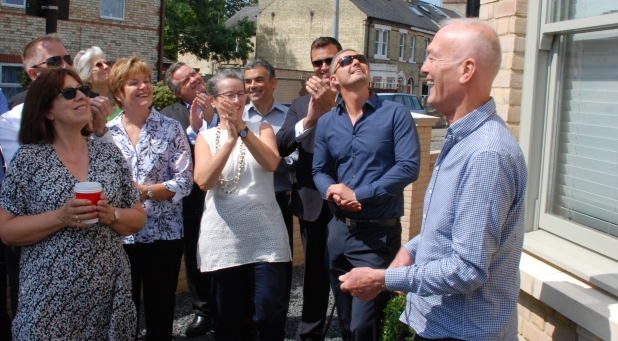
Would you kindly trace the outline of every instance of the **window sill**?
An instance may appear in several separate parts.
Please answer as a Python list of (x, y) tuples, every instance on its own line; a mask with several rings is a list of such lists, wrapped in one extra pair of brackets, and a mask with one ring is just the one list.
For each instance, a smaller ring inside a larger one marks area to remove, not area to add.
[(387, 56), (381, 55), (374, 55), (374, 59), (383, 60), (388, 60)]
[[(524, 241), (524, 251), (520, 264), (520, 289), (541, 301), (604, 340), (618, 339), (618, 284), (618, 263), (542, 230), (526, 233)], [(612, 289), (607, 291), (598, 288), (604, 288)]]
[(408, 63), (412, 64), (416, 64), (416, 62), (412, 60), (408, 60)]
[(21, 5), (9, 4), (1, 3), (0, 5), (4, 7), (17, 8), (24, 9), (25, 7), (25, 5)]
[(125, 22), (125, 19), (123, 18), (119, 18), (111, 17), (101, 16), (100, 19), (110, 20), (117, 21)]

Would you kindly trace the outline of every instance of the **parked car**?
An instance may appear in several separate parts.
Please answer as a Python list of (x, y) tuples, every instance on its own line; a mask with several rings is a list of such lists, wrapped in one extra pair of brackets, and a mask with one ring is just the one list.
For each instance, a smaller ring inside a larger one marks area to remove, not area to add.
[(416, 95), (401, 93), (378, 93), (377, 96), (384, 100), (388, 100), (403, 104), (405, 106), (409, 109), (411, 113), (427, 114), (425, 109), (421, 103), (420, 99)]
[(378, 97), (384, 100), (388, 100), (403, 104), (405, 106), (409, 109), (411, 113), (415, 113), (428, 115), (438, 117), (439, 121), (434, 125), (434, 128), (439, 128), (447, 126), (447, 123), (443, 115), (439, 113), (434, 109), (429, 112), (423, 107), (422, 102), (417, 96), (412, 94), (398, 93), (377, 93)]

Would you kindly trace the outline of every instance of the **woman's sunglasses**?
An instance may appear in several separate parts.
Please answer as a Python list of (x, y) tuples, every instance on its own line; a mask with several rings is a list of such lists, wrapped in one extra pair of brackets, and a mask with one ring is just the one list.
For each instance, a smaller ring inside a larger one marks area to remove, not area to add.
[(338, 62), (336, 67), (335, 68), (332, 73), (334, 74), (339, 67), (345, 67), (352, 64), (355, 59), (364, 64), (368, 64), (368, 62), (365, 56), (361, 54), (356, 54), (358, 55), (350, 55), (342, 57)]
[(103, 65), (108, 65), (106, 61), (100, 61), (96, 63), (95, 62), (95, 66), (99, 68), (103, 67)]
[(75, 98), (77, 94), (77, 90), (78, 91), (82, 92), (87, 98), (90, 94), (90, 87), (86, 85), (85, 85), (75, 88), (66, 88), (59, 91), (58, 94), (63, 96), (63, 98), (67, 100), (71, 100)]
[(62, 56), (53, 56), (46, 59), (45, 61), (35, 65), (31, 68), (35, 68), (45, 64), (49, 67), (58, 67), (62, 65), (62, 63), (63, 59), (69, 66), (72, 66), (74, 61), (72, 56), (70, 55), (66, 55)]

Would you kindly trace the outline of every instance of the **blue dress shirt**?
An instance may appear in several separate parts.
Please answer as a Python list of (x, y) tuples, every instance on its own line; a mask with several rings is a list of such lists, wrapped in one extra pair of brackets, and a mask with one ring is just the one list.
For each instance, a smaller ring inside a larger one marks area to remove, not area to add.
[(446, 141), (438, 158), (425, 196), (421, 232), (404, 246), (414, 261), (412, 266), (386, 270), (385, 280), (388, 290), (408, 292), (406, 308), (400, 319), (414, 329), (420, 336), (433, 339), (450, 337), (467, 340), (517, 340), (517, 299), (519, 292), (519, 263), (522, 251), (524, 228), (524, 195), (527, 179), (527, 170), (521, 149), (501, 118), (496, 114), (495, 103), (493, 99), (452, 124), (447, 130)]
[(319, 119), (316, 130), (313, 164), (313, 173), (314, 181), (323, 198), (326, 198), (326, 193), (330, 185), (342, 183), (354, 191), (357, 199), (363, 207), (359, 212), (341, 212), (346, 216), (353, 219), (378, 219), (397, 218), (403, 216), (403, 189), (418, 178), (420, 161), (420, 146), (414, 121), (408, 109), (403, 105), (390, 101), (382, 101), (372, 92), (370, 97), (363, 106), (361, 115), (353, 126), (341, 97), (336, 98), (338, 105)]
[[(247, 104), (244, 109), (242, 119), (246, 122), (267, 122), (272, 126), (275, 136), (285, 121), (286, 116), (289, 108), (274, 100), (273, 103), (269, 111), (264, 115), (258, 112), (253, 103)], [(286, 157), (281, 158), (277, 169), (274, 173), (274, 188), (276, 193), (291, 191), (293, 184), (293, 174), (295, 163), (298, 158), (298, 152), (296, 151)]]

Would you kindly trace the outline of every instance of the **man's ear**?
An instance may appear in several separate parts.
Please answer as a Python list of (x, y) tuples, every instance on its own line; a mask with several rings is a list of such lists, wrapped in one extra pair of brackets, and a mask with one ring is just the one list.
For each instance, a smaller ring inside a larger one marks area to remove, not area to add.
[(460, 84), (464, 84), (470, 82), (473, 78), (475, 76), (476, 70), (476, 63), (474, 59), (468, 58), (462, 62), (461, 71), (461, 75), (459, 80)]
[(331, 74), (330, 77), (330, 84), (336, 87), (337, 86), (339, 85), (338, 80), (336, 76), (336, 75)]
[(273, 89), (275, 89), (277, 85), (278, 81), (279, 80), (275, 77), (276, 78), (272, 78), (271, 81), (271, 82)]
[(37, 71), (33, 68), (28, 68), (27, 71), (27, 73), (30, 79), (33, 81), (38, 77), (38, 75)]

